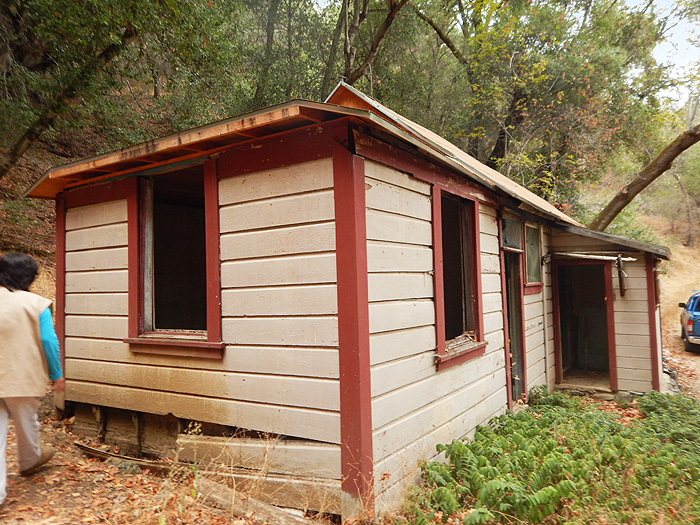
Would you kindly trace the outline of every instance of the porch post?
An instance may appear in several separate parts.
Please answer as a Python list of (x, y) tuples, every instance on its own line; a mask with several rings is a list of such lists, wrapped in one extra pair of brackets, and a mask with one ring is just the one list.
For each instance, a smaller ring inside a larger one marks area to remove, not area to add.
[(333, 143), (333, 155), (338, 314), (340, 398), (342, 519), (360, 516), (373, 508), (374, 488), (370, 376), (368, 291), (364, 159), (353, 155), (337, 143)]
[(654, 263), (652, 255), (647, 253), (645, 258), (647, 289), (648, 313), (650, 336), (651, 377), (652, 381), (652, 389), (660, 391), (660, 367), (661, 357), (659, 341), (657, 337), (658, 333), (657, 303), (656, 298), (656, 281), (654, 273)]

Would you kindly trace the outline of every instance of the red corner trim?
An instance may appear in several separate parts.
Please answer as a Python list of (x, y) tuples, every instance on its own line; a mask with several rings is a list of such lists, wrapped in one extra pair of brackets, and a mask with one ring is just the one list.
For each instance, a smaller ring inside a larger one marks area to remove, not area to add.
[(606, 308), (608, 331), (609, 373), (610, 377), (610, 388), (614, 391), (618, 391), (618, 371), (616, 355), (615, 332), (614, 307), (614, 292), (613, 287), (612, 264), (608, 261), (604, 266), (605, 284)]
[(54, 313), (56, 333), (59, 341), (59, 345), (61, 352), (61, 358), (62, 366), (65, 376), (65, 360), (66, 356), (65, 345), (65, 309), (66, 277), (65, 273), (66, 269), (65, 257), (66, 253), (66, 202), (64, 193), (58, 193), (56, 201), (56, 220), (55, 225), (56, 247), (56, 293)]
[(436, 185), (432, 185), (432, 214), (433, 236), (433, 258), (434, 292), (436, 320), (437, 349), (438, 357), (446, 354), (445, 327), (444, 298), (443, 280), (444, 278), (443, 271), (442, 224), (441, 199), (441, 188)]
[(554, 343), (555, 371), (555, 383), (560, 384), (563, 380), (563, 373), (561, 353), (561, 336), (560, 323), (559, 284), (558, 271), (559, 265), (556, 260), (552, 262), (552, 290), (553, 312)]
[(142, 318), (142, 313), (141, 309), (143, 292), (141, 284), (142, 280), (142, 269), (140, 239), (140, 205), (139, 179), (133, 178), (129, 187), (127, 195), (128, 261), (128, 334), (131, 339), (139, 336)]
[(372, 508), (374, 495), (370, 374), (368, 290), (364, 167), (364, 159), (352, 155), (340, 145), (333, 144), (333, 157), (336, 241), (337, 293), (338, 301), (340, 400), (342, 491), (360, 500), (365, 508)]
[(217, 160), (209, 160), (204, 163), (205, 224), (207, 292), (207, 338), (209, 342), (220, 342), (222, 338), (221, 307), (221, 281), (220, 244), (219, 209), (217, 165)]
[(652, 255), (647, 253), (646, 256), (646, 275), (647, 287), (648, 309), (650, 336), (650, 351), (651, 361), (652, 389), (656, 390), (660, 390), (659, 352), (657, 334), (658, 329), (656, 313), (656, 280), (654, 274), (654, 265)]

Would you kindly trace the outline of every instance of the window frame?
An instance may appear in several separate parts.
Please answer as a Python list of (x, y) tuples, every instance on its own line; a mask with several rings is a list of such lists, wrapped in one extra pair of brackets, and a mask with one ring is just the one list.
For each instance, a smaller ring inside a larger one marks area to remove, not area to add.
[[(479, 201), (469, 194), (460, 192), (457, 188), (445, 186), (435, 183), (432, 189), (433, 258), (434, 262), (434, 290), (436, 321), (436, 341), (437, 353), (435, 357), (435, 364), (438, 371), (464, 362), (484, 354), (487, 343), (484, 339), (484, 328), (481, 271), (480, 225), (479, 216)], [(458, 341), (460, 336), (450, 340), (446, 340), (443, 256), (442, 237), (443, 233), (442, 220), (442, 202), (443, 194), (469, 202), (469, 214), (468, 221), (472, 226), (473, 234), (468, 241), (471, 245), (466, 250), (472, 254), (471, 265), (471, 285), (473, 298), (473, 318), (475, 337), (476, 341)]]
[[(523, 287), (525, 295), (538, 293), (542, 292), (543, 280), (542, 255), (543, 251), (542, 238), (542, 230), (539, 224), (523, 222), (523, 236), (524, 272)], [(528, 228), (537, 232), (537, 241), (538, 255), (535, 261), (530, 258), (528, 252), (528, 235), (527, 237)], [(539, 281), (530, 281), (529, 270), (529, 264), (536, 264), (539, 271)]]
[[(145, 318), (147, 295), (144, 289), (147, 285), (144, 266), (147, 248), (145, 234), (147, 219), (142, 201), (144, 196), (144, 184), (142, 179), (135, 179), (128, 197), (129, 259), (129, 306), (128, 337), (123, 341), (129, 343), (132, 352), (154, 354), (187, 356), (217, 359), (222, 359), (225, 345), (222, 339), (221, 316), (221, 273), (219, 255), (219, 223), (218, 182), (216, 160), (194, 161), (188, 168), (199, 164), (203, 165), (205, 228), (205, 237), (207, 325), (206, 331), (147, 330)], [(151, 173), (143, 172), (137, 175), (145, 176)]]

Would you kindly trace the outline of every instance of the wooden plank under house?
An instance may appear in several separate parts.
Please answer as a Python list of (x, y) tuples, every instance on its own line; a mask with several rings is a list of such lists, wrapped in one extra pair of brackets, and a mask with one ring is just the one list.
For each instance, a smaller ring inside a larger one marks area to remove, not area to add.
[(669, 257), (668, 249), (586, 229), (551, 205), (426, 129), (397, 114), (349, 86), (340, 84), (325, 103), (294, 101), (49, 170), (26, 194), (57, 201), (57, 278), (56, 323), (65, 362), (66, 402), (76, 413), (76, 429), (102, 438), (136, 454), (170, 455), (179, 451), (184, 460), (222, 463), (232, 468), (231, 480), (265, 487), (267, 502), (353, 517), (395, 509), (418, 476), (418, 461), (437, 459), (435, 445), (469, 436), (492, 417), (527, 402), (527, 393), (534, 386), (591, 388), (599, 392), (658, 390), (662, 371), (656, 263)]

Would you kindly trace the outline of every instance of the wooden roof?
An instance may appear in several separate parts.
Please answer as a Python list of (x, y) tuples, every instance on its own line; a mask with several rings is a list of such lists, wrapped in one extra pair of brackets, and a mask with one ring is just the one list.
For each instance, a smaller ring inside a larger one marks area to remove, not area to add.
[(295, 100), (241, 116), (225, 120), (50, 169), (26, 192), (26, 196), (41, 198), (55, 198), (58, 193), (66, 189), (104, 180), (123, 177), (135, 173), (154, 172), (174, 163), (193, 161), (236, 145), (292, 130), (349, 117), (360, 119), (413, 145), (426, 155), (487, 187), (510, 196), (520, 202), (520, 207), (548, 218), (572, 233), (593, 236), (611, 243), (649, 252), (667, 259), (670, 254), (666, 248), (586, 229), (548, 202), (497, 171), (488, 167), (433, 132), (402, 116), (346, 84), (340, 83), (324, 103)]
[(292, 101), (242, 116), (217, 122), (75, 162), (49, 169), (24, 195), (31, 197), (54, 198), (63, 190), (89, 183), (125, 176), (133, 173), (152, 170), (174, 163), (200, 158), (248, 141), (336, 119), (366, 113), (353, 110), (334, 107), (324, 104), (302, 101)]

